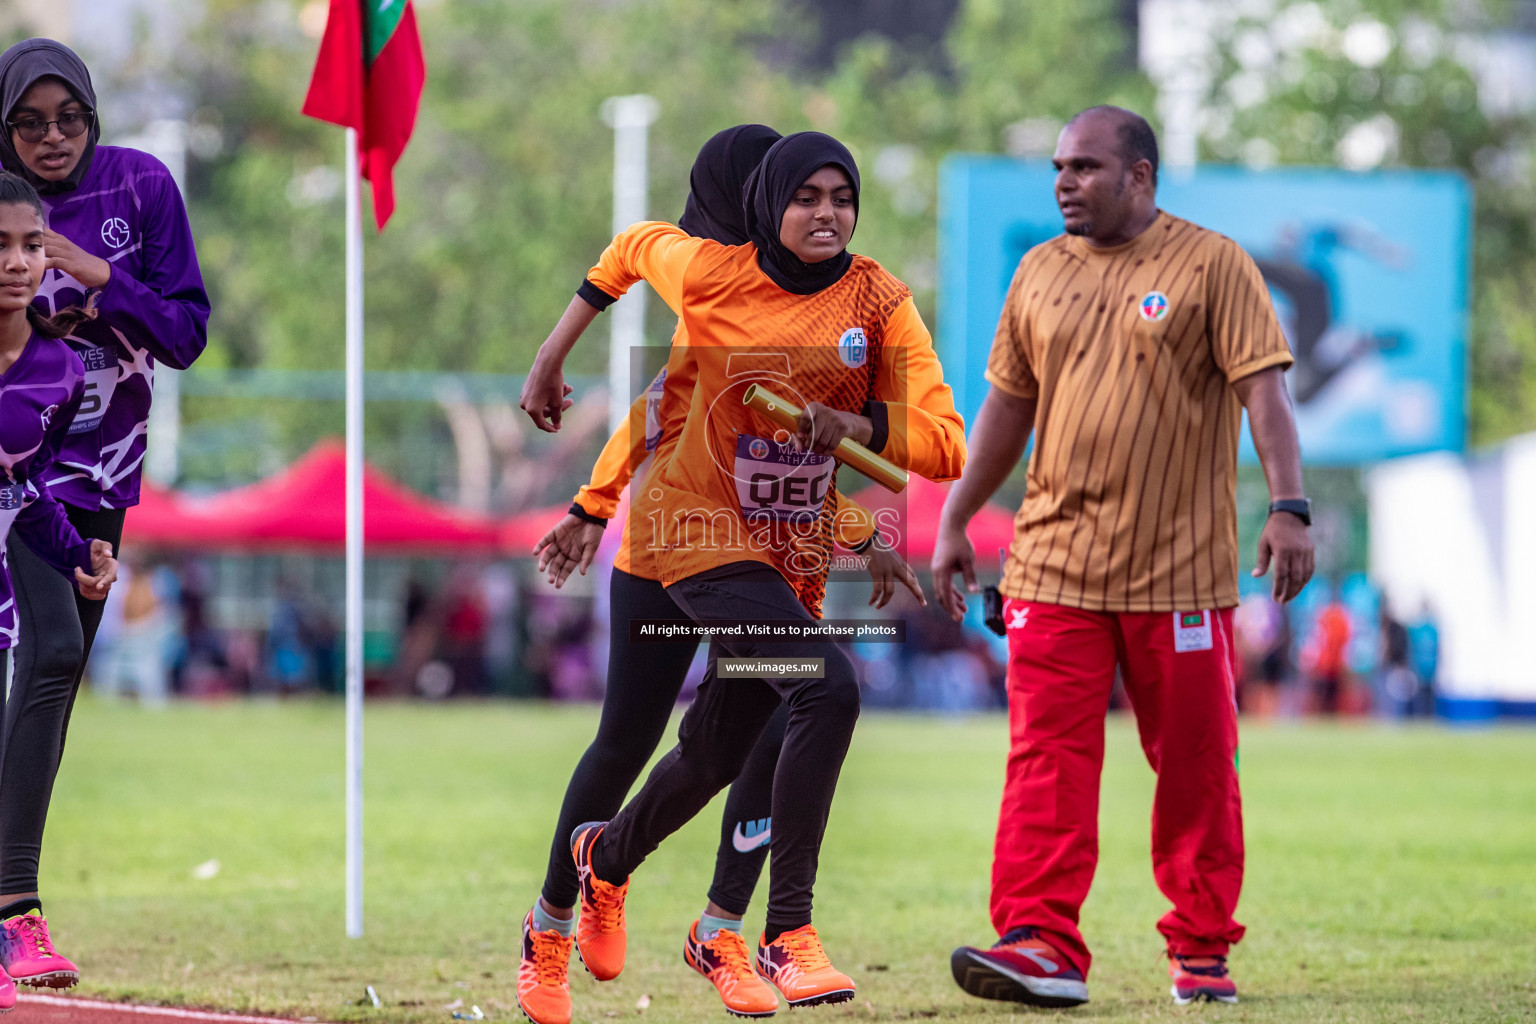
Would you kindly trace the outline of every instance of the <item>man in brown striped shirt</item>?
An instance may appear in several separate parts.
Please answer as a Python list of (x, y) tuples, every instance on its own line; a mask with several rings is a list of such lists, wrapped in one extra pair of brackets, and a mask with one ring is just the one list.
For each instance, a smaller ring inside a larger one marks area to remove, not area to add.
[(1158, 924), (1169, 955), (1175, 1001), (1237, 1000), (1225, 956), (1244, 930), (1233, 918), (1244, 869), (1230, 610), (1239, 602), (1235, 483), (1241, 412), (1245, 408), (1274, 503), (1259, 543), (1256, 576), (1274, 565), (1273, 596), (1288, 602), (1309, 580), (1313, 563), (1297, 436), (1283, 373), (1292, 360), (1258, 268), (1233, 241), (1156, 208), (1156, 138), (1142, 117), (1117, 108), (1095, 107), (1078, 115), (1062, 132), (1055, 155), (1056, 195), (1067, 231), (1027, 252), (1012, 279), (986, 375), (992, 386), (972, 431), (968, 466), (948, 497), (933, 562), (938, 599), (958, 620), (967, 606), (953, 573), (975, 593), (974, 554), (964, 526), (1006, 477), (1035, 433), (1024, 500), (1001, 587), (1009, 645), (1011, 748), (994, 856), (991, 908), (1000, 941), (988, 950), (962, 946), (951, 958), (956, 981), (974, 995), (1052, 1006), (1085, 1003), (1090, 955), (1077, 923), (1096, 866), (1098, 791), (1103, 752), (1103, 717), (1118, 668), (1134, 709), (1144, 750), (1158, 776), (1153, 818), (1154, 877), (1173, 907)]

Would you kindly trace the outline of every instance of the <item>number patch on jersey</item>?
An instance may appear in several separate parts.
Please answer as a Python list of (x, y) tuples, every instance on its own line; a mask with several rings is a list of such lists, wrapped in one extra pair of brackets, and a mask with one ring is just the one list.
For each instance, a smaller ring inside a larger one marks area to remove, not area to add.
[(119, 364), (114, 352), (104, 347), (90, 346), (75, 348), (82, 360), (86, 370), (82, 403), (67, 433), (76, 434), (96, 429), (108, 409), (120, 372)]
[(664, 366), (649, 386), (646, 395), (645, 450), (653, 453), (660, 443), (662, 430), (660, 418), (662, 400), (664, 393), (667, 370)]
[(17, 484), (8, 484), (0, 487), (0, 531), (8, 535), (12, 525), (26, 503), (26, 496), (23, 485)]
[(808, 522), (819, 516), (836, 468), (835, 461), (829, 456), (797, 451), (790, 445), (743, 433), (738, 439), (734, 473), (740, 509), (747, 522)]
[(1213, 649), (1213, 640), (1211, 614), (1208, 610), (1198, 612), (1177, 612), (1173, 614), (1175, 650), (1178, 653), (1209, 650)]

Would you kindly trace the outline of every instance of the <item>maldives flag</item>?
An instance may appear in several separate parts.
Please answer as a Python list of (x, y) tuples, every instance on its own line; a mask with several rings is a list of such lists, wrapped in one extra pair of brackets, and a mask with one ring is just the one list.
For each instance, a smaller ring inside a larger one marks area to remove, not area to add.
[(391, 170), (406, 147), (413, 129), (426, 72), (413, 9), (409, 0), (330, 0), (328, 19), (302, 112), (309, 116), (358, 131), (361, 174), (372, 183), (376, 224), (381, 232), (395, 207)]

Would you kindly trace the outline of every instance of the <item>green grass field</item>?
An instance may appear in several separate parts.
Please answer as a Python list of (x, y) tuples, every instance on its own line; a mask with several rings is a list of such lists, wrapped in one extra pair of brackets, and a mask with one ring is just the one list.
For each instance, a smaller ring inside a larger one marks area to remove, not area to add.
[[(596, 724), (594, 709), (502, 704), (370, 706), (366, 742), (366, 938), (352, 942), (343, 936), (343, 732), (339, 703), (180, 705), (160, 713), (84, 700), (77, 710), (44, 850), (43, 890), (56, 941), (82, 965), (86, 995), (351, 1021), (448, 1021), (457, 999), (496, 1020), (514, 1019), (517, 924), (536, 893), (563, 783)], [(1113, 719), (1104, 784), (1101, 869), (1083, 921), (1096, 953), (1090, 1003), (1069, 1016), (1111, 1022), (1197, 1018), (1237, 1021), (1530, 1021), (1536, 1008), (1536, 732), (1286, 724), (1245, 728), (1242, 755), (1250, 865), (1239, 917), (1251, 930), (1231, 961), (1244, 1000), (1237, 1006), (1172, 1007), (1154, 922), (1165, 908), (1147, 862), (1151, 780), (1128, 720)], [(959, 943), (990, 943), (986, 878), (1007, 733), (1002, 717), (958, 721), (867, 715), (859, 726), (823, 852), (816, 921), (831, 955), (860, 985), (855, 1003), (796, 1012), (797, 1019), (999, 1021), (1033, 1011), (967, 998), (949, 979), (948, 952)], [(683, 930), (702, 907), (718, 826), (718, 803), (643, 865), (631, 888), (629, 967), (619, 980), (599, 986), (574, 967), (575, 1021), (726, 1019), (710, 987), (681, 963)], [(200, 881), (193, 868), (216, 858), (219, 874)], [(359, 1005), (371, 983), (385, 1006)], [(761, 927), (760, 899), (747, 924)]]

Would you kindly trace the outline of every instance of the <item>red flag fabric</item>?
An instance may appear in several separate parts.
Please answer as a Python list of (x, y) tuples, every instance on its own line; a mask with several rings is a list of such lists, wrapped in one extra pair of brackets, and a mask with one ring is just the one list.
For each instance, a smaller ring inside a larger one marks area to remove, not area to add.
[(412, 135), (426, 73), (413, 7), (408, 0), (330, 0), (328, 19), (302, 112), (309, 116), (358, 131), (361, 175), (372, 184), (376, 226), (381, 232), (395, 208), (392, 170)]

